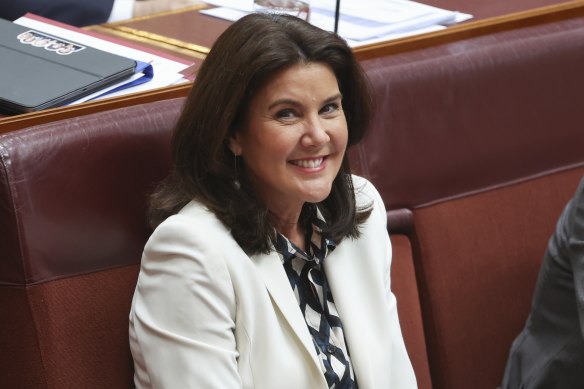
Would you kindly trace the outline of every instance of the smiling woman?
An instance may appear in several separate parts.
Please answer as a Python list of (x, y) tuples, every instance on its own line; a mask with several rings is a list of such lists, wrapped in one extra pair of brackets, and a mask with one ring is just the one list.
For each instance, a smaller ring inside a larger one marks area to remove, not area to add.
[(403, 342), (389, 276), (392, 249), (387, 235), (385, 208), (375, 188), (362, 178), (351, 175), (346, 149), (362, 139), (371, 117), (371, 100), (364, 74), (344, 41), (297, 18), (284, 15), (251, 14), (237, 21), (219, 38), (201, 67), (174, 133), (172, 172), (151, 197), (151, 218), (155, 231), (146, 245), (130, 316), (130, 337), (138, 388), (357, 388), (416, 388), (416, 381)]
[(229, 147), (235, 156), (242, 156), (248, 178), (271, 213), (276, 230), (283, 234), (301, 249), (305, 250), (303, 226), (298, 223), (304, 203), (319, 203), (327, 198), (343, 161), (348, 138), (347, 123), (342, 109), (340, 92), (334, 73), (327, 65), (319, 63), (300, 63), (284, 69), (269, 79), (253, 98), (241, 128), (237, 129), (229, 141)]

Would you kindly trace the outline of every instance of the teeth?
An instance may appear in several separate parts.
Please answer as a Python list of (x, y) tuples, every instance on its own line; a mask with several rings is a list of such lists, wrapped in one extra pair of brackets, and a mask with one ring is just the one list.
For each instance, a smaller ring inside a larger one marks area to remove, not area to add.
[(324, 158), (316, 158), (318, 159), (300, 160), (293, 161), (293, 164), (303, 168), (315, 168), (319, 167), (322, 163)]

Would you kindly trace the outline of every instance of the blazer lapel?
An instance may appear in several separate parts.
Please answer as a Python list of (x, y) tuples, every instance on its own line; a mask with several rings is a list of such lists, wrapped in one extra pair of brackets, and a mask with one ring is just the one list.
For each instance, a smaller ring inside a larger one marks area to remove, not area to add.
[(360, 272), (358, 268), (354, 268), (360, 253), (353, 250), (352, 245), (348, 240), (337, 247), (326, 259), (324, 263), (326, 275), (334, 298), (336, 308), (342, 320), (343, 329), (357, 381), (360, 387), (373, 387), (371, 367), (369, 359), (373, 357), (367, 341), (367, 334), (370, 329), (367, 315), (362, 310), (362, 304), (367, 304), (367, 296), (363, 294), (368, 290), (367, 279), (359, 276)]
[[(301, 342), (304, 346), (314, 367), (321, 371), (320, 362), (318, 361), (314, 345), (305, 320), (302, 314), (295, 296), (293, 292), (278, 254), (272, 251), (270, 254), (261, 254), (252, 256), (253, 261), (262, 277), (269, 293), (273, 301), (290, 326), (294, 335), (298, 337)], [(326, 385), (323, 375), (322, 381)]]

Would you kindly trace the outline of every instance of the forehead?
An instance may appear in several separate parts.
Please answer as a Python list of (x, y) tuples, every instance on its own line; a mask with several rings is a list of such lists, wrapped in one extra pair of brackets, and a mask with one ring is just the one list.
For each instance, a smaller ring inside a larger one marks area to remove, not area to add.
[(307, 63), (299, 63), (285, 68), (277, 72), (267, 79), (254, 95), (251, 99), (251, 108), (258, 108), (279, 99), (291, 99), (299, 102), (311, 100), (317, 102), (329, 98), (334, 95), (339, 93), (339, 86), (334, 72), (327, 64), (319, 62), (309, 62)]
[(338, 93), (339, 87), (336, 77), (332, 69), (326, 64), (318, 62), (310, 62), (308, 63), (299, 63), (283, 69), (277, 72), (267, 79), (259, 89), (254, 98), (262, 98), (279, 97), (276, 95), (289, 94), (304, 94), (308, 93), (317, 94), (330, 94)]

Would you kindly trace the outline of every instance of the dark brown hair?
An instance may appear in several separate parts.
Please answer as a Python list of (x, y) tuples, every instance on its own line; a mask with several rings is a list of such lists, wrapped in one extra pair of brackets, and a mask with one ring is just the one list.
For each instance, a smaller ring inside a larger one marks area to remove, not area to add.
[[(177, 212), (192, 199), (196, 199), (210, 210), (228, 227), (238, 244), (249, 254), (269, 251), (275, 235), (268, 209), (246, 179), (244, 166), (236, 169), (233, 155), (227, 146), (227, 141), (244, 120), (250, 101), (269, 77), (286, 68), (299, 63), (321, 63), (330, 67), (336, 76), (343, 99), (342, 103), (348, 126), (348, 147), (357, 143), (363, 138), (370, 121), (372, 105), (368, 84), (363, 72), (346, 43), (335, 34), (324, 31), (298, 18), (284, 15), (250, 14), (235, 22), (219, 37), (201, 66), (174, 132), (172, 148), (173, 168), (170, 174), (159, 186), (151, 198), (150, 221), (153, 227)], [(318, 205), (328, 225), (327, 234), (338, 243), (345, 237), (358, 237), (358, 224), (366, 220), (370, 213), (370, 209), (357, 209), (348, 158), (345, 154), (340, 171), (334, 181), (330, 195)], [(242, 184), (239, 188), (233, 184), (237, 180)]]

